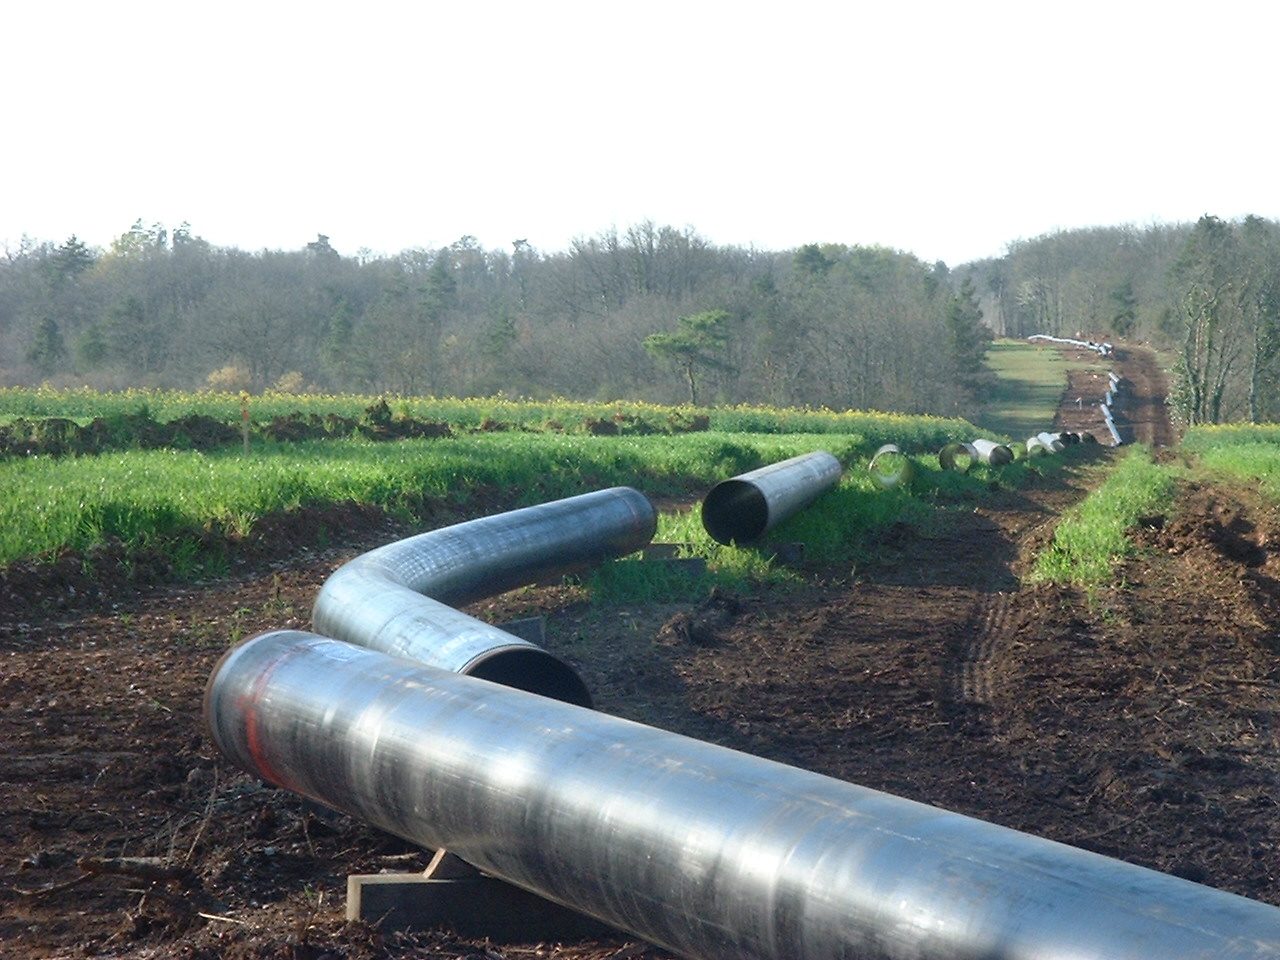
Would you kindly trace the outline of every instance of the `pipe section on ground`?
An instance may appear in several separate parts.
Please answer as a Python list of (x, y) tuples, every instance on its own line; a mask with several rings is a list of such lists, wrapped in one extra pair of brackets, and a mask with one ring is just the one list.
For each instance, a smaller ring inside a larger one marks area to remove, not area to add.
[(913, 475), (913, 466), (911, 460), (905, 456), (896, 444), (889, 443), (882, 445), (869, 461), (868, 470), (881, 488), (889, 489), (905, 484), (909, 484)]
[(1013, 462), (1013, 453), (1007, 445), (987, 439), (980, 438), (970, 442), (976, 452), (979, 462), (993, 466), (1002, 466)]
[(310, 634), (279, 630), (229, 650), (213, 671), (205, 696), (204, 715), (218, 749), (245, 770), (429, 849), (445, 848), (484, 871), (687, 957), (709, 960), (1256, 960), (1280, 956), (1280, 908), (936, 808), (567, 704)]
[(1047, 451), (1054, 453), (1059, 453), (1063, 451), (1066, 445), (1059, 433), (1046, 432), (1042, 432), (1037, 435), (1037, 438)]
[(1028, 340), (1041, 340), (1071, 345), (1094, 351), (1105, 357), (1110, 355), (1114, 349), (1112, 344), (1105, 342), (1100, 343), (1094, 341), (1059, 337), (1041, 334), (1029, 335)]
[(546, 650), (453, 608), (521, 586), (584, 569), (641, 550), (656, 532), (656, 512), (646, 496), (629, 487), (618, 487), (456, 524), (386, 545), (356, 557), (330, 576), (319, 592), (311, 613), (316, 630), (328, 636), (459, 673), (470, 674), (587, 707), (591, 696), (576, 671)]
[(978, 461), (978, 452), (972, 443), (964, 442), (953, 442), (944, 445), (939, 451), (939, 465), (943, 470), (967, 473)]
[(720, 482), (709, 491), (700, 506), (704, 529), (716, 541), (725, 545), (746, 545), (759, 540), (770, 529), (804, 508), (820, 495), (838, 484), (843, 471), (839, 460), (830, 453), (820, 451), (794, 457)]

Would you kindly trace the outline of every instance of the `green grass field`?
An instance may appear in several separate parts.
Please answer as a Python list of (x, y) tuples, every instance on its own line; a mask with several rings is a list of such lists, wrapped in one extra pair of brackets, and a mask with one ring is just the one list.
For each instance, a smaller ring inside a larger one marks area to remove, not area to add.
[(987, 354), (987, 363), (997, 375), (997, 385), (989, 396), (979, 419), (981, 426), (995, 435), (1013, 439), (1024, 438), (1051, 429), (1062, 394), (1067, 385), (1067, 372), (1072, 366), (1056, 348), (1020, 340), (999, 340), (990, 347)]
[[(939, 468), (938, 449), (976, 429), (964, 421), (873, 413), (744, 409), (711, 410), (712, 429), (688, 433), (604, 436), (546, 430), (548, 422), (621, 413), (656, 423), (692, 416), (680, 407), (522, 405), (514, 401), (412, 401), (402, 402), (418, 416), (441, 416), (455, 424), (500, 411), (517, 429), (385, 442), (353, 437), (290, 442), (255, 439), (247, 456), (238, 445), (213, 451), (120, 449), (100, 454), (0, 458), (0, 565), (117, 541), (128, 551), (167, 551), (179, 577), (198, 577), (215, 571), (220, 557), (197, 554), (211, 531), (246, 536), (263, 516), (347, 501), (375, 505), (412, 524), (426, 519), (440, 501), (463, 510), (475, 490), (502, 491), (507, 502), (530, 505), (612, 485), (631, 485), (652, 497), (698, 497), (720, 480), (809, 451), (826, 450), (840, 459), (846, 470), (839, 487), (787, 523), (777, 535), (804, 542), (812, 560), (852, 565), (875, 546), (879, 530), (903, 524), (924, 531), (941, 510), (972, 509), (998, 487), (1015, 488), (1071, 466), (1071, 457), (1044, 457), (1000, 467), (977, 465), (967, 473)], [(1088, 482), (1098, 490), (1065, 517), (1036, 571), (1039, 578), (1105, 586), (1126, 550), (1127, 533), (1138, 514), (1160, 512), (1170, 505), (1176, 478), (1188, 472), (1236, 478), (1280, 500), (1273, 477), (1280, 474), (1280, 426), (1194, 429), (1183, 442), (1189, 466), (1155, 463), (1144, 449), (1088, 470), (1104, 471)], [(1004, 340), (991, 351), (1001, 384), (982, 426), (1006, 437), (1030, 435), (1051, 422), (1069, 367), (1057, 351)], [(689, 544), (691, 554), (707, 558), (711, 578), (785, 580), (789, 574), (772, 566), (768, 550), (721, 547), (704, 534), (697, 509), (662, 517), (659, 536)], [(899, 445), (912, 467), (910, 481), (888, 489), (867, 469), (876, 449), (888, 441)], [(82, 390), (61, 397), (44, 389), (32, 405), (44, 416), (91, 415), (93, 398)], [(3, 391), (11, 417), (25, 414), (18, 391)], [(186, 412), (201, 411), (210, 398), (192, 395), (183, 402)], [(120, 411), (121, 399), (103, 395), (102, 409)], [(346, 398), (343, 411), (369, 400)], [(309, 411), (325, 409), (320, 398), (311, 399)]]

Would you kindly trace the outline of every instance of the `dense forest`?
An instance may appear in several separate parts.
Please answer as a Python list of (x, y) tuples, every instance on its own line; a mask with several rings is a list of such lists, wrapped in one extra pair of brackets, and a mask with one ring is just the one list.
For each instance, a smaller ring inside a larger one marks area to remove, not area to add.
[(394, 256), (341, 257), (323, 235), (291, 252), (213, 247), (189, 228), (137, 222), (103, 251), (73, 237), (60, 242), (26, 240), (0, 257), (0, 385), (141, 386), (229, 390), (644, 400), (666, 403), (746, 403), (976, 416), (990, 378), (981, 361), (991, 337), (1041, 333), (1141, 339), (1177, 357), (1177, 410), (1187, 423), (1280, 418), (1280, 245), (1275, 224), (1252, 216), (1237, 224), (1207, 216), (1194, 225), (1100, 228), (1062, 232), (1010, 245), (1005, 256), (952, 268), (887, 248), (815, 243), (782, 253), (711, 245), (692, 230), (646, 223), (575, 240), (566, 251), (543, 252), (518, 239), (506, 250), (485, 250), (470, 236), (440, 249), (411, 249)]

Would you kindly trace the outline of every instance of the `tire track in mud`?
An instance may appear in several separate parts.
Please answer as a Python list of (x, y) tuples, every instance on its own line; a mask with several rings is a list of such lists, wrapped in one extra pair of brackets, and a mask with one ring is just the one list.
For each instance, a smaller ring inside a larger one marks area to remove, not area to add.
[[(960, 526), (946, 538), (955, 544), (954, 556), (979, 550), (985, 562), (967, 564), (967, 577), (951, 574), (948, 579), (959, 592), (952, 595), (957, 611), (956, 622), (939, 653), (937, 703), (940, 716), (973, 736), (994, 735), (1018, 712), (1011, 702), (1018, 656), (1015, 642), (1025, 620), (1022, 610), (1033, 587), (1024, 586), (1021, 575), (1031, 561), (1035, 544), (1047, 543), (1061, 511), (1078, 500), (1083, 493), (1065, 486), (1028, 491), (1008, 490), (994, 492), (990, 503), (977, 511), (953, 514), (952, 520)], [(939, 568), (924, 574), (925, 578), (938, 579)]]
[(980, 727), (990, 727), (999, 694), (1000, 680), (1005, 668), (1004, 657), (1010, 619), (1011, 596), (1006, 592), (981, 593), (976, 597), (970, 616), (951, 640), (948, 661), (944, 666), (942, 700), (948, 712)]
[[(997, 733), (1003, 716), (1007, 716), (1007, 679), (1015, 668), (1013, 643), (1020, 626), (1016, 613), (1022, 588), (1005, 589), (1016, 562), (1003, 569), (995, 561), (986, 567), (987, 581), (973, 585), (972, 610), (950, 639), (941, 672), (940, 709), (946, 718), (959, 721), (975, 735)], [(1166, 402), (1167, 384), (1154, 352), (1147, 347), (1117, 347), (1112, 359), (1126, 391), (1121, 419), (1129, 440), (1161, 447), (1175, 442)], [(998, 531), (987, 529), (984, 536), (1000, 538), (1001, 546), (992, 545), (992, 555), (1023, 555), (1028, 540), (1046, 535), (1040, 531), (1009, 528), (994, 517)], [(1077, 414), (1069, 397), (1080, 391), (1064, 393), (1056, 423), (1063, 424)]]

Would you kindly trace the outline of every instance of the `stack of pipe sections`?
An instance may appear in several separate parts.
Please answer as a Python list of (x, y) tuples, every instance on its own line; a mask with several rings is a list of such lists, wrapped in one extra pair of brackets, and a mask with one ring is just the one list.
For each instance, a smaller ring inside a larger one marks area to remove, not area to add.
[(1259, 960), (1280, 957), (1280, 908), (940, 809), (564, 703), (308, 633), (281, 631), (253, 638), (227, 652), (210, 677), (203, 710), (214, 741), (224, 754), (247, 771), (429, 849), (446, 849), (489, 874), (694, 960)]
[(324, 635), (456, 672), (477, 676), (586, 706), (591, 703), (587, 689), (574, 670), (547, 650), (452, 608), (518, 587), (596, 566), (606, 560), (637, 552), (649, 543), (656, 529), (656, 512), (646, 496), (629, 487), (617, 487), (466, 522), (417, 535), (365, 553), (339, 568), (324, 584), (312, 609), (313, 626)]
[(701, 505), (702, 522), (707, 534), (722, 545), (747, 545), (757, 542), (771, 529), (807, 506), (820, 495), (838, 484), (842, 474), (841, 462), (830, 453), (820, 451), (794, 457), (720, 482), (707, 493)]

